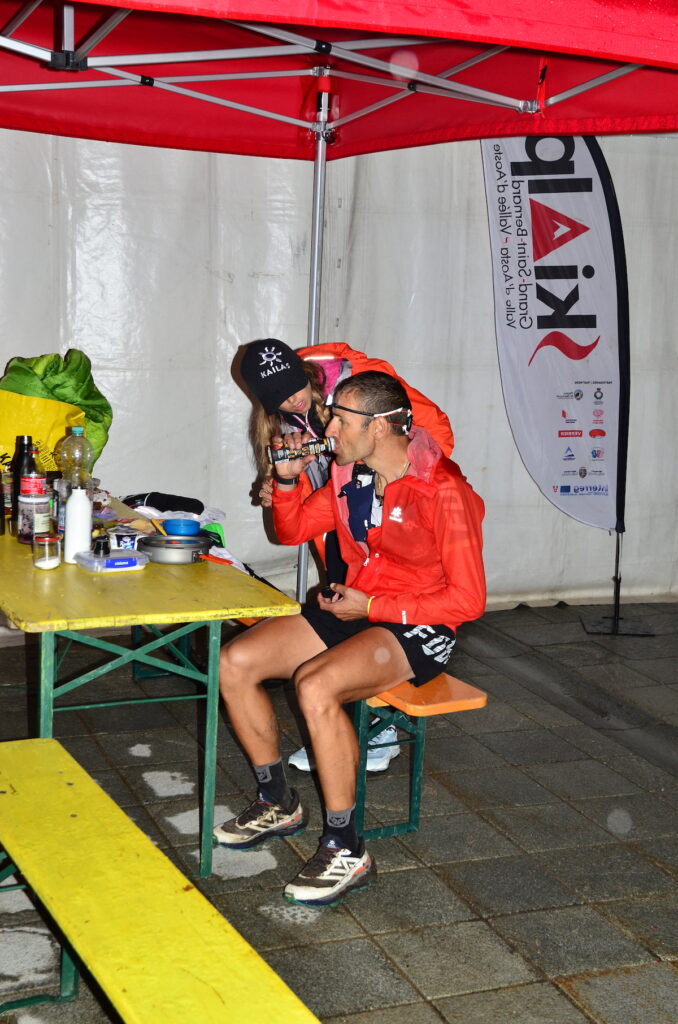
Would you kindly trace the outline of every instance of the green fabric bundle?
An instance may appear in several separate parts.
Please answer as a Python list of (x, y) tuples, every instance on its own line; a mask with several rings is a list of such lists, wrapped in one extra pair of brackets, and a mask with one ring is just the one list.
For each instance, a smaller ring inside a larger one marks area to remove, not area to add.
[(108, 441), (108, 431), (113, 418), (112, 407), (95, 385), (91, 371), (91, 361), (85, 353), (76, 349), (70, 349), (63, 358), (55, 353), (28, 358), (14, 357), (8, 362), (5, 374), (0, 380), (0, 389), (23, 395), (56, 400), (69, 403), (78, 407), (86, 414), (86, 435), (93, 446), (96, 462)]

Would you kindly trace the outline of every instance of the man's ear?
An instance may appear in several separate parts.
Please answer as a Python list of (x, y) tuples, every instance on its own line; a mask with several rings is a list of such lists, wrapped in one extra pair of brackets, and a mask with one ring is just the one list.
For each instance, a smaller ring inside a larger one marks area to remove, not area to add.
[(373, 435), (375, 439), (382, 439), (386, 434), (391, 432), (391, 425), (385, 418), (381, 417), (380, 418), (376, 418), (371, 421), (374, 426), (374, 433)]

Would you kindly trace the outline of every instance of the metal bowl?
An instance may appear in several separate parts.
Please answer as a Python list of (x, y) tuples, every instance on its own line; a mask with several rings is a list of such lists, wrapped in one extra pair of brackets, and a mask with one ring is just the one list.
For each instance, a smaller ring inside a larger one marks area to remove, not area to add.
[(208, 553), (213, 541), (210, 537), (177, 537), (145, 536), (138, 539), (138, 549), (146, 554), (152, 562), (167, 564), (188, 564), (200, 561), (200, 555)]

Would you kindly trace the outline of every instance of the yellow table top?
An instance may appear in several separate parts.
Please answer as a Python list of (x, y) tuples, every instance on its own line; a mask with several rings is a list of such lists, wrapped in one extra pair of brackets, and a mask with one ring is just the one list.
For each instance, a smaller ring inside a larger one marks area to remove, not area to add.
[(30, 545), (19, 544), (16, 538), (6, 535), (0, 538), (0, 608), (10, 621), (26, 632), (42, 632), (70, 629), (75, 630), (105, 627), (119, 627), (149, 623), (157, 624), (290, 615), (299, 613), (299, 603), (285, 595), (229, 566), (206, 562), (183, 565), (165, 565), (150, 563), (141, 571), (94, 574), (87, 572), (76, 565), (64, 564), (53, 570), (34, 569)]

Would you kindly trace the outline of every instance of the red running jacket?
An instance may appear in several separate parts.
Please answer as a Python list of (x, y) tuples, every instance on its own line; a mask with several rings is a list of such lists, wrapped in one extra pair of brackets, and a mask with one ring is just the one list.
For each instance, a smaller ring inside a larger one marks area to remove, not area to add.
[(353, 464), (340, 467), (333, 463), (329, 483), (305, 498), (300, 487), (285, 491), (274, 485), (273, 510), (276, 533), (281, 543), (296, 545), (336, 527), (342, 555), (348, 566), (346, 585), (373, 596), (368, 620), (416, 624), (446, 624), (455, 630), (460, 623), (478, 618), (484, 612), (486, 595), (482, 550), (481, 526), (485, 504), (466, 481), (457, 465), (443, 456), (439, 447), (425, 431), (415, 427), (407, 453), (411, 464), (408, 474), (385, 487), (382, 526), (369, 530), (367, 543), (357, 542), (349, 531), (347, 501), (338, 494), (351, 477)]

